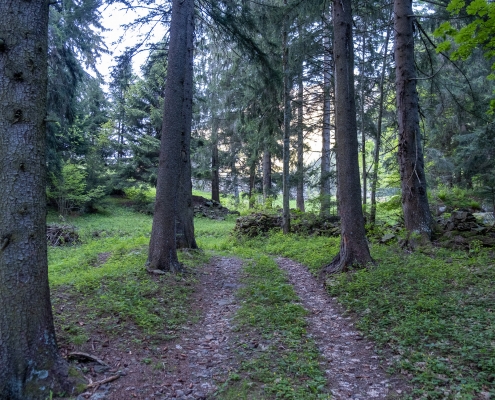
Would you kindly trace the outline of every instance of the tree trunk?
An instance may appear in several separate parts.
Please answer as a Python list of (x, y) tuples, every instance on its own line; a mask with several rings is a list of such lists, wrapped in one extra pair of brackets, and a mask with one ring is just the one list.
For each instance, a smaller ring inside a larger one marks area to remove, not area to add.
[(256, 163), (253, 161), (249, 168), (249, 185), (248, 198), (249, 208), (254, 208), (255, 204), (254, 191), (255, 187), (256, 171)]
[(212, 200), (220, 202), (219, 187), (219, 165), (218, 142), (218, 119), (215, 117), (213, 117), (212, 126), (212, 160), (211, 167), (212, 171), (211, 196)]
[(186, 93), (185, 87), (189, 68), (183, 68), (188, 64), (190, 55), (188, 50), (193, 48), (189, 41), (193, 37), (188, 31), (193, 28), (194, 0), (173, 0), (170, 33), (167, 78), (164, 97), (164, 111), (157, 182), (156, 199), (147, 265), (151, 269), (156, 269), (175, 272), (181, 271), (182, 267), (177, 258), (176, 243), (176, 221), (179, 215), (178, 203), (184, 201), (180, 196), (179, 186), (182, 169), (189, 159), (188, 150), (184, 155), (184, 137), (190, 122), (186, 122), (188, 107), (183, 104), (193, 100)]
[(365, 123), (365, 106), (364, 108), (365, 98), (364, 81), (365, 71), (366, 43), (367, 21), (365, 17), (364, 22), (364, 27), (362, 35), (363, 37), (362, 49), (361, 72), (360, 70), (361, 96), (360, 112), (361, 116), (360, 120), (361, 140), (361, 150), (362, 172), (362, 204), (364, 205), (364, 209), (366, 210), (367, 196), (367, 179), (366, 156), (366, 146)]
[(414, 247), (418, 243), (430, 243), (432, 220), (428, 204), (426, 182), (424, 171), (423, 153), (419, 125), (419, 114), (418, 95), (416, 89), (416, 75), (414, 59), (413, 17), (412, 0), (394, 0), (395, 55), (396, 71), (396, 94), (399, 134), (398, 158), (400, 170), (402, 194), (402, 205), (406, 229), (409, 236), (408, 241)]
[(320, 174), (321, 178), (320, 189), (321, 204), (320, 211), (321, 216), (330, 216), (330, 198), (331, 194), (330, 163), (331, 159), (330, 146), (331, 124), (331, 70), (332, 68), (331, 49), (329, 36), (325, 35), (323, 40), (324, 56), (324, 65), (323, 69), (324, 87), (323, 110), (322, 148), (321, 163), (321, 170)]
[[(290, 204), (289, 199), (290, 191), (289, 181), (290, 137), (291, 104), (290, 92), (291, 88), (289, 76), (289, 59), (288, 36), (289, 23), (288, 20), (288, 15), (284, 16), (283, 39), (283, 93), (284, 111), (283, 134), (283, 204), (282, 227), (284, 235), (290, 233)], [(287, 7), (287, 0), (284, 0), (285, 10)]]
[(339, 208), (341, 216), (341, 237), (340, 252), (329, 265), (324, 268), (323, 272), (330, 273), (345, 271), (348, 267), (357, 265), (364, 266), (372, 261), (368, 247), (364, 226), (364, 221), (361, 204), (361, 194), (358, 155), (358, 149), (356, 111), (354, 85), (354, 66), (352, 28), (351, 0), (334, 0), (333, 6), (334, 46), (335, 78), (336, 139), (337, 143), (337, 167), (339, 191)]
[(64, 393), (74, 395), (74, 379), (68, 378), (68, 365), (58, 353), (51, 307), (48, 279), (46, 230), (46, 165), (45, 122), (47, 102), (47, 64), (48, 0), (26, 1), (4, 1), (0, 2), (0, 68), (0, 103), (2, 107), (0, 118), (0, 197), (1, 210), (0, 231), (0, 398), (11, 400), (36, 400), (49, 398), (51, 393)]
[(265, 144), (265, 148), (263, 154), (263, 196), (265, 203), (270, 195), (271, 191), (272, 184), (271, 175), (271, 154), (268, 148), (268, 144)]
[(301, 68), (298, 80), (297, 123), (297, 188), (296, 203), (297, 209), (303, 212), (305, 211), (304, 194), (304, 163), (303, 157), (304, 151), (303, 108), (304, 89), (303, 84), (303, 69), (301, 64)]
[(381, 143), (382, 128), (382, 124), (384, 108), (384, 98), (385, 100), (384, 86), (387, 63), (388, 50), (388, 46), (391, 30), (389, 27), (387, 30), (384, 46), (383, 63), (381, 72), (379, 88), (380, 92), (378, 117), (377, 126), (377, 130), (374, 153), (373, 166), (373, 170), (371, 180), (371, 199), (370, 222), (374, 227), (376, 218), (376, 193), (378, 181), (378, 177), (379, 159)]
[(194, 14), (193, 13), (187, 27), (187, 52), (186, 63), (184, 66), (185, 73), (184, 88), (184, 104), (183, 102), (185, 121), (184, 119), (185, 127), (181, 145), (182, 166), (179, 190), (179, 197), (181, 200), (178, 204), (177, 230), (176, 237), (176, 247), (181, 249), (186, 248), (197, 249), (198, 247), (195, 239), (194, 226), (194, 210), (192, 200), (192, 191), (190, 150), (192, 113), (193, 83), (193, 70)]

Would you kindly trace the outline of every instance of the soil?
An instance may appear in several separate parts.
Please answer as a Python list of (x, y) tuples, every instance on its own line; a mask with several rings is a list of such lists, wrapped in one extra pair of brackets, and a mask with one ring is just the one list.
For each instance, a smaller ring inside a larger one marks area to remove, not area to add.
[[(185, 327), (178, 338), (161, 342), (132, 341), (132, 335), (112, 339), (98, 337), (76, 348), (64, 348), (65, 356), (76, 351), (86, 353), (90, 358), (74, 355), (84, 367), (86, 378), (92, 383), (92, 387), (79, 396), (77, 400), (186, 399), (216, 399), (215, 391), (226, 381), (230, 371), (236, 370), (240, 361), (235, 349), (235, 343), (240, 333), (233, 330), (233, 317), (239, 306), (235, 293), (240, 286), (239, 280), (241, 273), (242, 262), (234, 258), (215, 258), (200, 272), (199, 281), (192, 305), (199, 316), (198, 320)], [(280, 257), (277, 262), (287, 273), (304, 307), (309, 311), (308, 330), (321, 352), (329, 389), (335, 399), (391, 399), (400, 397), (410, 389), (400, 376), (390, 376), (385, 371), (390, 363), (390, 357), (379, 356), (373, 343), (363, 337), (354, 327), (354, 320), (327, 293), (322, 284), (313, 277), (304, 266)]]

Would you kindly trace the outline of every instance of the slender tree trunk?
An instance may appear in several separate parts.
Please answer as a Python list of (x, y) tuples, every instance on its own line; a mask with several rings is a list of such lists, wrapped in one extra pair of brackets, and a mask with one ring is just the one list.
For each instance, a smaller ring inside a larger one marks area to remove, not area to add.
[(192, 113), (193, 83), (193, 63), (194, 51), (193, 47), (194, 39), (194, 11), (188, 20), (187, 29), (187, 50), (186, 63), (184, 66), (185, 73), (184, 86), (184, 100), (183, 104), (184, 112), (184, 122), (185, 126), (181, 141), (181, 149), (182, 165), (179, 189), (179, 197), (181, 200), (178, 204), (176, 243), (176, 248), (186, 248), (197, 249), (198, 247), (195, 239), (194, 226), (194, 211), (192, 199), (192, 179), (190, 152)]
[(2, 108), (0, 118), (0, 235), (0, 399), (17, 400), (36, 400), (49, 398), (51, 393), (65, 392), (69, 396), (74, 395), (74, 379), (68, 378), (68, 365), (58, 352), (53, 321), (48, 280), (46, 229), (46, 165), (45, 122), (47, 102), (47, 68), (48, 0), (18, 1), (1, 0), (0, 5), (0, 101)]
[(365, 71), (364, 73), (366, 50), (366, 41), (367, 23), (366, 18), (364, 22), (362, 50), (361, 70), (360, 74), (361, 92), (361, 97), (360, 112), (361, 116), (360, 120), (361, 140), (362, 182), (362, 204), (365, 206), (367, 202), (367, 179), (366, 156), (366, 148), (365, 121), (365, 105), (364, 107), (365, 99), (364, 81)]
[(304, 194), (304, 164), (303, 159), (304, 151), (303, 108), (304, 93), (303, 78), (303, 69), (301, 64), (301, 70), (298, 79), (297, 123), (297, 186), (296, 205), (299, 210), (303, 212), (305, 211)]
[(419, 114), (418, 95), (416, 89), (416, 75), (414, 59), (414, 44), (413, 29), (414, 19), (412, 5), (412, 0), (394, 0), (395, 55), (396, 71), (396, 95), (399, 131), (399, 139), (398, 158), (400, 170), (402, 194), (402, 205), (406, 229), (409, 234), (409, 244), (414, 247), (418, 244), (430, 242), (432, 220), (428, 204), (421, 137), (419, 126)]
[(386, 69), (387, 65), (388, 47), (391, 30), (389, 27), (387, 30), (384, 46), (383, 61), (380, 79), (379, 90), (380, 90), (378, 119), (377, 126), (377, 131), (375, 143), (373, 165), (373, 170), (371, 180), (371, 200), (370, 223), (375, 226), (376, 216), (376, 193), (378, 181), (378, 177), (379, 159), (381, 143), (382, 128), (382, 124), (384, 108), (384, 103), (385, 95), (384, 88)]
[(271, 172), (271, 154), (266, 143), (265, 144), (265, 148), (263, 154), (263, 196), (265, 203), (270, 195), (272, 185)]
[(323, 40), (324, 56), (324, 65), (323, 69), (324, 87), (323, 110), (322, 148), (321, 163), (321, 180), (320, 189), (321, 205), (320, 212), (321, 216), (330, 216), (330, 210), (331, 182), (330, 176), (331, 160), (330, 146), (331, 128), (331, 72), (332, 66), (331, 49), (329, 36), (325, 35)]
[(341, 216), (341, 237), (340, 252), (329, 265), (324, 268), (323, 272), (330, 273), (344, 271), (350, 266), (365, 265), (372, 261), (365, 234), (364, 221), (361, 204), (361, 194), (358, 155), (358, 148), (356, 114), (354, 86), (354, 69), (351, 0), (334, 0), (333, 6), (335, 80), (336, 133), (339, 195), (339, 208)]
[[(290, 137), (291, 104), (290, 89), (291, 91), (289, 72), (289, 59), (288, 36), (289, 23), (288, 22), (288, 14), (284, 17), (283, 40), (283, 85), (284, 89), (283, 94), (284, 107), (283, 150), (283, 206), (282, 227), (284, 235), (290, 233), (290, 206), (289, 200), (290, 190), (289, 181)], [(287, 7), (287, 0), (284, 1), (285, 10)]]
[(238, 174), (236, 166), (236, 153), (234, 152), (232, 153), (231, 170), (232, 180), (234, 196), (234, 202), (236, 206), (238, 206), (240, 202), (239, 190), (238, 179)]
[(220, 202), (219, 179), (219, 165), (218, 142), (218, 119), (214, 116), (212, 123), (212, 159), (211, 168), (212, 172), (211, 195), (212, 200)]
[(255, 187), (256, 171), (256, 163), (253, 161), (249, 168), (249, 187), (248, 196), (249, 208), (254, 208), (255, 203), (254, 192)]
[(156, 269), (175, 272), (181, 271), (182, 267), (177, 258), (176, 243), (176, 220), (179, 215), (178, 202), (185, 200), (179, 198), (180, 194), (179, 185), (181, 174), (181, 170), (188, 159), (188, 154), (183, 153), (184, 138), (188, 124), (184, 102), (193, 100), (186, 95), (185, 84), (188, 79), (187, 74), (189, 68), (185, 68), (189, 61), (189, 46), (188, 39), (192, 38), (188, 31), (193, 23), (194, 7), (194, 0), (173, 0), (168, 59), (167, 81), (165, 89), (164, 102), (164, 111), (157, 184), (155, 209), (147, 265), (151, 269)]

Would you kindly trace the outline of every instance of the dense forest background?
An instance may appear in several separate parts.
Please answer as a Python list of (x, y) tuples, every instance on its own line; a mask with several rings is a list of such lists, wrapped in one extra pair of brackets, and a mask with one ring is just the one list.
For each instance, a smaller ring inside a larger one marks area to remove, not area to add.
[[(195, 188), (211, 191), (214, 201), (229, 195), (238, 203), (249, 198), (249, 207), (269, 206), (282, 192), (282, 167), (284, 112), (289, 112), (290, 146), (288, 180), (290, 197), (297, 200), (297, 208), (337, 212), (335, 200), (336, 191), (334, 94), (330, 4), (322, 2), (271, 3), (240, 5), (226, 3), (219, 7), (198, 3), (195, 42), (193, 119), (191, 149), (192, 179)], [(80, 210), (91, 210), (105, 194), (155, 187), (156, 182), (169, 35), (156, 44), (138, 40), (116, 59), (107, 83), (96, 71), (98, 55), (106, 50), (101, 38), (100, 3), (93, 1), (74, 2), (66, 1), (51, 7), (49, 58), (49, 198), (62, 214)], [(475, 208), (492, 211), (494, 190), (493, 117), (490, 102), (493, 97), (493, 82), (490, 78), (491, 62), (481, 44), (463, 52), (451, 52), (460, 47), (451, 36), (480, 17), (460, 8), (456, 15), (446, 9), (447, 3), (416, 2), (415, 6), (415, 64), (422, 140), (426, 174), (430, 195), (455, 188), (470, 191), (479, 201)], [(355, 96), (360, 157), (362, 200), (366, 213), (377, 199), (386, 200), (400, 192), (399, 169), (396, 156), (398, 140), (391, 3), (353, 4)], [(167, 24), (170, 14), (169, 5), (149, 2), (149, 10), (135, 24)], [(139, 71), (133, 70), (132, 55), (144, 48), (150, 49), (149, 57)], [(284, 77), (288, 86), (288, 110), (284, 108)], [(445, 46), (445, 38), (452, 40), (451, 48)], [(285, 28), (288, 34), (284, 43), (282, 33)], [(458, 41), (468, 41), (465, 32)]]
[[(248, 1), (173, 0), (168, 2), (109, 0), (16, 1), (0, 2), (0, 193), (0, 302), (0, 400), (36, 400), (82, 393), (88, 398), (115, 381), (114, 398), (148, 392), (174, 399), (198, 389), (196, 398), (322, 398), (351, 394), (335, 391), (332, 381), (344, 369), (325, 375), (325, 351), (334, 345), (325, 329), (332, 325), (332, 339), (353, 325), (336, 301), (355, 314), (357, 331), (347, 334), (359, 341), (366, 335), (371, 341), (356, 346), (370, 364), (349, 358), (343, 337), (340, 357), (345, 369), (352, 362), (379, 371), (375, 345), (387, 352), (389, 372), (395, 374), (394, 392), (407, 398), (489, 398), (495, 393), (493, 287), (495, 188), (494, 72), (495, 3), (485, 0), (363, 2), (349, 0), (323, 1), (276, 0)], [(185, 378), (172, 371), (188, 358), (179, 340), (210, 343), (227, 351), (225, 359), (238, 360), (220, 373)], [(124, 25), (126, 50), (115, 57), (108, 75), (100, 69), (99, 59), (110, 50), (102, 34), (107, 27), (102, 12), (109, 5), (137, 15), (136, 20)], [(214, 336), (194, 322), (207, 315), (221, 316)], [(318, 288), (324, 305), (302, 306)], [(374, 378), (386, 397), (391, 387), (379, 372)], [(136, 372), (148, 380), (142, 388), (127, 385), (136, 379)], [(171, 340), (177, 340), (172, 360), (163, 361)], [(89, 351), (105, 352), (112, 368)], [(133, 59), (143, 52), (149, 56), (138, 68)], [(152, 41), (156, 27), (166, 34), (158, 41)], [(316, 326), (323, 341), (308, 332)], [(258, 337), (251, 347), (242, 337)], [(364, 379), (360, 391), (371, 389)], [(219, 305), (236, 308), (219, 312)], [(204, 387), (198, 377), (211, 379)], [(92, 361), (91, 369), (79, 364)]]

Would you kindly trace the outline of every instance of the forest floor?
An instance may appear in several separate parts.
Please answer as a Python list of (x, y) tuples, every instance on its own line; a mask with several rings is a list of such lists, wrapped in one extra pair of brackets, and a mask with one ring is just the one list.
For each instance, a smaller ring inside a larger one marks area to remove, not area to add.
[[(107, 399), (111, 400), (134, 399), (196, 399), (237, 398), (257, 399), (270, 398), (262, 379), (248, 380), (254, 375), (244, 365), (266, 355), (270, 358), (282, 357), (285, 349), (276, 335), (257, 334), (236, 320), (235, 316), (244, 301), (236, 292), (245, 288), (243, 262), (237, 258), (215, 257), (203, 268), (195, 271), (196, 278), (191, 306), (193, 318), (182, 328), (178, 337), (172, 340), (156, 341), (137, 340), (130, 328), (112, 338), (93, 329), (90, 339), (78, 346), (69, 346), (62, 349), (65, 353), (83, 360), (86, 376), (94, 385), (77, 399)], [(319, 350), (317, 361), (326, 378), (326, 382), (312, 392), (282, 398), (390, 399), (403, 397), (409, 388), (403, 376), (390, 375), (385, 372), (392, 360), (355, 329), (353, 320), (325, 290), (324, 286), (302, 265), (285, 258), (277, 258), (276, 262), (299, 297), (291, 301), (306, 308), (306, 341), (313, 341)], [(106, 379), (114, 377), (113, 381), (105, 383)], [(301, 384), (310, 377), (302, 377)], [(293, 359), (295, 365), (300, 361)]]
[[(79, 234), (77, 242), (49, 248), (49, 277), (57, 338), (62, 354), (84, 374), (89, 386), (78, 400), (187, 399), (350, 399), (484, 399), (495, 398), (495, 314), (494, 305), (495, 255), (491, 248), (473, 247), (466, 251), (429, 247), (416, 252), (403, 251), (397, 241), (385, 244), (375, 241), (369, 243), (375, 266), (329, 277), (324, 284), (314, 277), (339, 249), (339, 238), (272, 232), (252, 238), (232, 235), (235, 219), (229, 215), (226, 219), (195, 218), (195, 231), (200, 251), (179, 251), (179, 258), (186, 268), (186, 273), (157, 275), (145, 271), (151, 217), (116, 204), (103, 212), (72, 217), (67, 221)], [(50, 215), (51, 223), (59, 222), (58, 215)]]

